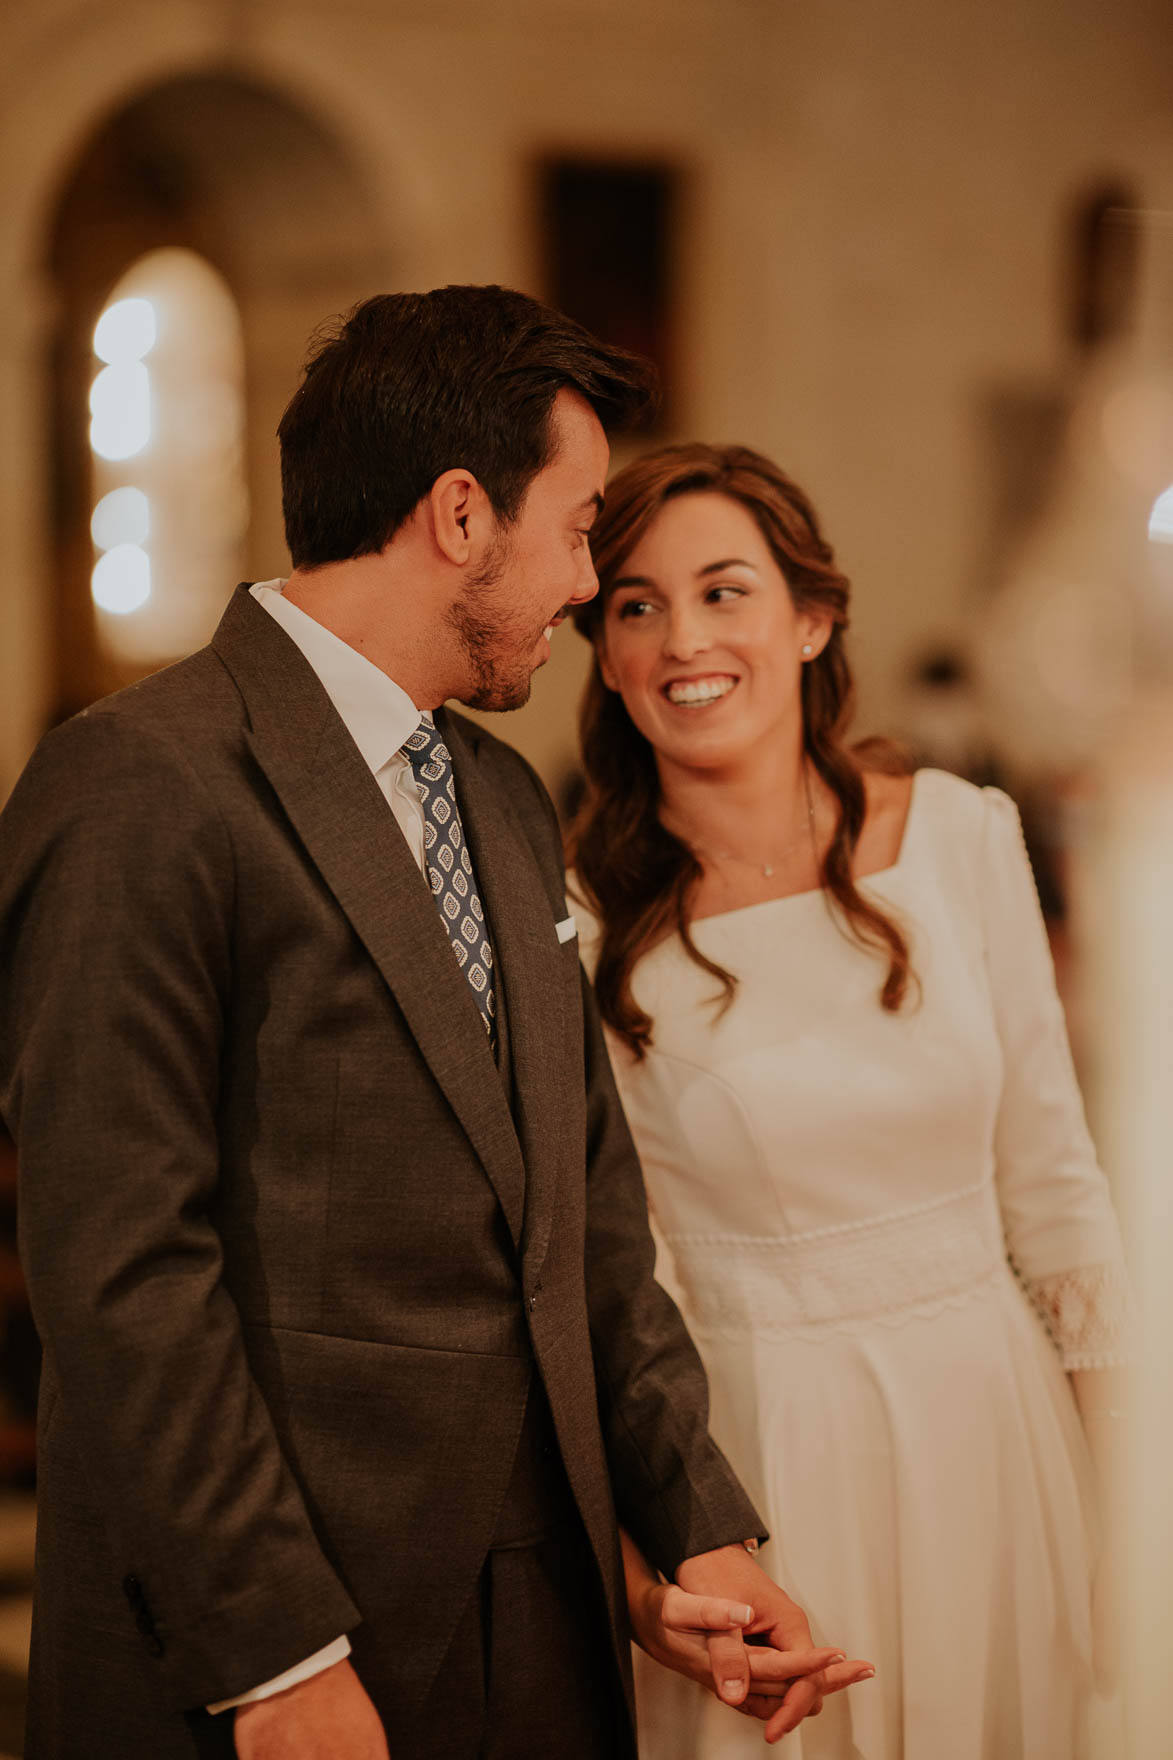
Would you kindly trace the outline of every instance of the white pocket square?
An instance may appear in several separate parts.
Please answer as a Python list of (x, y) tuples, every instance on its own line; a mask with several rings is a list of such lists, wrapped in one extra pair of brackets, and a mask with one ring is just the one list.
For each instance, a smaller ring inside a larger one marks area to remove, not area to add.
[(577, 925), (574, 915), (568, 915), (566, 918), (556, 924), (556, 933), (559, 944), (564, 944), (577, 935)]

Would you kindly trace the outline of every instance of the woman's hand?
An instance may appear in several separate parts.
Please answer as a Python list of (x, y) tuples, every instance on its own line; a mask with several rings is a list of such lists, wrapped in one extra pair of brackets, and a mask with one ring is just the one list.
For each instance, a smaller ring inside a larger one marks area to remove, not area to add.
[(754, 1616), (748, 1604), (718, 1596), (691, 1594), (675, 1584), (664, 1583), (648, 1563), (626, 1531), (620, 1530), (629, 1618), (634, 1639), (652, 1659), (715, 1692), (730, 1704), (740, 1704), (746, 1697), (748, 1674), (740, 1631)]
[[(741, 1632), (752, 1617), (752, 1608), (720, 1598), (689, 1594), (678, 1586), (651, 1578), (633, 1595), (629, 1584), (628, 1605), (634, 1639), (651, 1658), (714, 1691), (722, 1678), (721, 1659), (741, 1648)], [(745, 1699), (745, 1683), (736, 1679), (737, 1694), (720, 1694), (735, 1703)]]
[(1126, 1557), (1128, 1464), (1127, 1452), (1136, 1400), (1132, 1372), (1125, 1367), (1073, 1372), (1071, 1378), (1095, 1472), (1102, 1529), (1102, 1546), (1092, 1587), (1093, 1670), (1097, 1692), (1108, 1698), (1117, 1690), (1126, 1643), (1126, 1623), (1129, 1607), (1124, 1567)]
[(1097, 1692), (1110, 1698), (1119, 1688), (1124, 1647), (1122, 1630), (1128, 1609), (1126, 1576), (1123, 1568), (1122, 1547), (1115, 1545), (1102, 1552), (1098, 1562), (1092, 1588), (1092, 1652), (1094, 1680)]
[(680, 1585), (661, 1582), (625, 1531), (621, 1531), (629, 1616), (636, 1641), (653, 1659), (707, 1688), (729, 1706), (771, 1724), (766, 1736), (769, 1741), (821, 1709), (823, 1695), (870, 1675), (871, 1664), (846, 1662), (842, 1651), (812, 1647), (801, 1611), (743, 1554), (756, 1582), (767, 1589), (773, 1602), (781, 1597), (794, 1616), (782, 1650), (763, 1643), (746, 1647), (742, 1636), (745, 1628), (768, 1629), (775, 1644), (780, 1624), (778, 1606), (772, 1604), (760, 1617), (749, 1603), (732, 1600), (719, 1593), (691, 1593)]
[[(875, 1671), (871, 1662), (845, 1660), (842, 1651), (814, 1648), (808, 1623), (802, 1610), (759, 1566), (741, 1546), (728, 1546), (684, 1560), (677, 1572), (678, 1583), (697, 1596), (743, 1596), (755, 1611), (747, 1632), (765, 1642), (744, 1652), (753, 1676), (741, 1708), (766, 1721), (765, 1740), (770, 1744), (796, 1728), (806, 1717), (819, 1714), (825, 1696), (871, 1678)], [(741, 1632), (725, 1636), (724, 1643), (741, 1642)], [(727, 1691), (720, 1696), (733, 1704)]]

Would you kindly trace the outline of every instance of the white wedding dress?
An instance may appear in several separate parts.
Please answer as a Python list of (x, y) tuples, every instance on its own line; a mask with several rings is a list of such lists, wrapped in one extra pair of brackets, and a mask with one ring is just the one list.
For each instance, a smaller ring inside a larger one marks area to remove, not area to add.
[[(642, 1064), (611, 1044), (661, 1243), (660, 1277), (678, 1299), (711, 1378), (712, 1427), (773, 1534), (761, 1561), (806, 1609), (816, 1640), (875, 1661), (877, 1678), (836, 1696), (775, 1751), (800, 1760), (1075, 1760), (1090, 1686), (1090, 1585), (1096, 1547), (1091, 1468), (1066, 1371), (1122, 1361), (1127, 1293), (1118, 1228), (1083, 1120), (1043, 925), (1014, 807), (1004, 795), (929, 769), (918, 773), (898, 862), (862, 883), (908, 930), (921, 999), (892, 1015), (878, 1004), (883, 965), (844, 934), (818, 891), (762, 903), (695, 923), (697, 946), (738, 977), (736, 1000), (722, 1017), (710, 1004), (716, 985), (671, 939), (644, 957), (635, 974), (635, 995), (654, 1020), (654, 1048)], [(763, 1754), (761, 1728), (637, 1654), (642, 1754), (648, 1760), (734, 1760)], [(595, 928), (583, 923), (588, 966)]]

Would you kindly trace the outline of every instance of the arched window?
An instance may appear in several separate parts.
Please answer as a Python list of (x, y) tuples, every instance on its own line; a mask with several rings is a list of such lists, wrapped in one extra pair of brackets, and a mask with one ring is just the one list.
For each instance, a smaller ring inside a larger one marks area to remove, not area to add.
[[(44, 262), (54, 313), (46, 349), (50, 435), (43, 502), (56, 589), (44, 607), (50, 675), (44, 680), (46, 721), (58, 721), (207, 640), (238, 580), (279, 575), (286, 569), (275, 434), (314, 326), (392, 280), (382, 213), (344, 144), (298, 100), (236, 72), (220, 71), (179, 75), (135, 92), (98, 122), (67, 168), (45, 227)], [(113, 416), (105, 398), (123, 403), (128, 430), (103, 459), (90, 444)], [(100, 340), (116, 358), (107, 362), (93, 347), (98, 320), (125, 299), (150, 304), (155, 334), (135, 306), (110, 321)], [(121, 366), (94, 395), (99, 410), (89, 408), (91, 388), (107, 366)], [(135, 609), (103, 609), (94, 598), (93, 570), (101, 562), (98, 598)], [(94, 531), (97, 507), (115, 489), (138, 491), (106, 504)], [(145, 419), (151, 435), (134, 451)], [(245, 524), (242, 474), (251, 504)]]
[(100, 644), (113, 659), (144, 667), (183, 655), (207, 640), (239, 573), (248, 512), (244, 470), (243, 343), (239, 313), (226, 283), (204, 258), (186, 248), (153, 250), (132, 264), (113, 289), (94, 329), (94, 377), (89, 391), (93, 561), (91, 584)]

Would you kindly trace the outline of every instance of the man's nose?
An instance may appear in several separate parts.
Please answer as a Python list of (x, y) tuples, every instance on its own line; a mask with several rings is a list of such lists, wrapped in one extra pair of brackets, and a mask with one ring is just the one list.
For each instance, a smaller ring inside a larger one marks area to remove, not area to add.
[(596, 595), (599, 589), (597, 574), (589, 551), (589, 547), (585, 547), (585, 552), (579, 570), (579, 578), (568, 604), (575, 605), (586, 603)]

